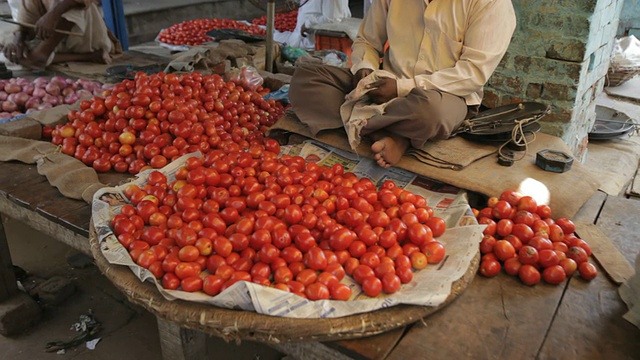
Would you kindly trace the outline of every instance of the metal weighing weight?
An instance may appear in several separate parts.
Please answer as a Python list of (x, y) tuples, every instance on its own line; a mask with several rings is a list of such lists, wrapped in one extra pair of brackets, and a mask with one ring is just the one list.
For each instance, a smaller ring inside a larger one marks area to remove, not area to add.
[(536, 155), (536, 165), (542, 169), (546, 171), (554, 172), (559, 173), (563, 173), (571, 169), (574, 158), (566, 153), (565, 152), (547, 149), (539, 151)]

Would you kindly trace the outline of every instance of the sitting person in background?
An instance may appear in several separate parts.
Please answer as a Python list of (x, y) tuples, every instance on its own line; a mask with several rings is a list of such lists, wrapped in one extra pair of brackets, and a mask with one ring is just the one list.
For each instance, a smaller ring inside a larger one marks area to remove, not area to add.
[[(3, 51), (5, 57), (12, 62), (32, 69), (42, 69), (53, 63), (61, 63), (73, 61), (81, 61), (111, 64), (111, 54), (122, 52), (119, 42), (107, 28), (97, 4), (97, 0), (22, 0), (17, 13), (17, 22), (21, 23), (19, 30), (15, 32), (13, 42), (4, 46)], [(61, 33), (56, 30), (78, 33), (80, 35), (69, 35)], [(39, 40), (33, 46), (29, 41), (35, 38)], [(23, 25), (35, 25), (34, 29)]]
[(301, 6), (298, 11), (296, 28), (290, 33), (275, 39), (277, 42), (285, 43), (290, 46), (306, 49), (315, 49), (315, 38), (312, 30), (309, 30), (314, 26), (327, 23), (338, 22), (345, 18), (351, 18), (351, 13), (348, 4), (348, 0), (310, 0), (306, 2), (303, 1)]
[[(397, 78), (385, 77), (367, 85), (367, 96), (373, 104), (387, 104), (383, 113), (369, 118), (361, 131), (362, 136), (369, 136), (374, 142), (371, 148), (379, 165), (386, 168), (395, 165), (410, 147), (421, 148), (429, 139), (446, 139), (465, 119), (477, 113), (482, 98), (484, 85), (497, 67), (508, 47), (517, 22), (511, 0), (375, 0), (371, 5), (361, 24), (357, 37), (352, 46), (352, 69), (307, 63), (296, 67), (290, 86), (289, 99), (302, 123), (307, 124), (315, 137), (319, 131), (339, 128), (344, 125), (340, 110), (345, 98), (362, 80), (380, 67)], [(388, 40), (389, 49), (384, 50)]]

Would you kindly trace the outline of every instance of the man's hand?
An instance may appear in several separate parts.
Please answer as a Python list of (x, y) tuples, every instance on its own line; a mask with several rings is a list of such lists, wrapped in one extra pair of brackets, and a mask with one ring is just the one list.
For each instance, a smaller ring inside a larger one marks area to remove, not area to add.
[(361, 80), (373, 72), (371, 71), (373, 70), (364, 68), (359, 70), (358, 70), (352, 79), (352, 84), (353, 88), (356, 88), (358, 84)]
[(20, 37), (16, 35), (16, 37), (12, 43), (8, 44), (4, 47), (3, 52), (4, 56), (10, 61), (15, 64), (19, 64), (21, 60), (23, 60), (26, 56), (27, 47), (26, 46), (24, 40)]
[(374, 103), (380, 104), (385, 103), (397, 97), (397, 83), (395, 79), (389, 78), (382, 78), (368, 85), (367, 88), (372, 89), (367, 94)]
[(300, 35), (303, 37), (306, 37), (308, 34), (308, 28), (304, 25), (306, 24), (302, 24), (300, 31)]
[(40, 18), (35, 24), (35, 30), (36, 36), (42, 40), (46, 40), (53, 36), (57, 25), (58, 19), (55, 15), (50, 12)]

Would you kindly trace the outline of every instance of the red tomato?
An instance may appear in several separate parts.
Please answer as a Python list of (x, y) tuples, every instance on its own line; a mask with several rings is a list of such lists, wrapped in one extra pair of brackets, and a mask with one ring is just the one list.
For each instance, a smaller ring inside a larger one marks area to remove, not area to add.
[(541, 275), (539, 271), (532, 265), (524, 264), (519, 269), (518, 275), (521, 281), (525, 284), (531, 286), (539, 283), (541, 279)]
[(445, 258), (446, 252), (444, 245), (438, 241), (433, 241), (427, 243), (423, 246), (421, 251), (426, 255), (429, 264), (435, 264), (439, 263)]
[(434, 237), (438, 237), (445, 233), (446, 227), (446, 223), (443, 218), (437, 217), (429, 217), (426, 221), (426, 225), (432, 230), (433, 236)]
[(522, 266), (522, 264), (519, 259), (519, 258), (515, 257), (514, 258), (510, 258), (505, 261), (503, 265), (504, 267), (505, 272), (510, 275), (518, 275), (520, 267)]
[(486, 260), (481, 262), (480, 267), (480, 272), (483, 276), (488, 277), (493, 277), (497, 275), (500, 271), (501, 270), (501, 266), (499, 262), (494, 260)]
[(584, 279), (588, 281), (592, 280), (596, 277), (598, 272), (596, 266), (591, 263), (585, 261), (579, 264), (578, 269), (580, 276)]
[(362, 281), (362, 288), (366, 295), (371, 297), (375, 297), (379, 295), (382, 291), (382, 281), (374, 276), (366, 276)]
[(552, 284), (558, 284), (562, 282), (566, 279), (566, 275), (565, 271), (563, 267), (559, 265), (554, 265), (545, 268), (542, 273), (542, 277), (545, 282)]
[(509, 241), (505, 240), (498, 240), (494, 246), (494, 252), (499, 260), (504, 261), (510, 258), (515, 256), (516, 251), (513, 245)]

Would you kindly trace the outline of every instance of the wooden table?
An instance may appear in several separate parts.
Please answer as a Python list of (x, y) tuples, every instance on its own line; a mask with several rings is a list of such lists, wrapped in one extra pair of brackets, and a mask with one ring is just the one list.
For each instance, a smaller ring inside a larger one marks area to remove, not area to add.
[[(508, 358), (529, 359), (631, 359), (640, 357), (640, 330), (621, 318), (627, 307), (619, 298), (616, 286), (599, 266), (600, 275), (589, 283), (575, 277), (560, 286), (541, 284), (531, 287), (523, 285), (515, 278), (502, 274), (489, 280), (478, 275), (462, 295), (447, 307), (414, 324), (371, 337), (348, 341), (269, 344), (284, 352), (305, 359), (329, 358), (334, 359), (357, 358), (378, 359), (504, 359)], [(0, 214), (20, 221), (86, 254), (91, 254), (88, 240), (90, 216), (90, 206), (84, 202), (65, 198), (36, 171), (35, 166), (11, 162), (0, 164)], [(633, 264), (640, 249), (640, 225), (637, 220), (640, 209), (640, 202), (596, 193), (573, 220), (595, 223), (623, 253), (629, 263)], [(164, 358), (179, 359), (198, 358), (203, 355), (205, 336), (196, 332), (188, 332), (176, 324), (158, 318)], [(17, 293), (4, 231), (0, 226), (0, 303)], [(116, 183), (121, 177), (110, 175), (102, 178), (103, 182)]]

